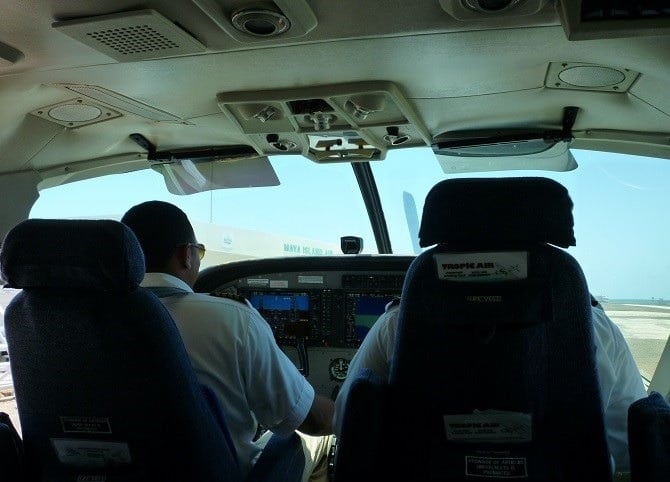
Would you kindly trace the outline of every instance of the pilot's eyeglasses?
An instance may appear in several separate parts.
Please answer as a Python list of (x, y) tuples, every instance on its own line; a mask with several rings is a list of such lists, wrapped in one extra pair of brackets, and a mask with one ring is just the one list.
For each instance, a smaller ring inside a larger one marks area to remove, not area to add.
[(201, 261), (204, 257), (206, 252), (206, 248), (204, 244), (200, 243), (185, 243), (178, 246), (179, 247), (184, 246), (191, 247), (195, 247), (198, 251), (198, 256)]

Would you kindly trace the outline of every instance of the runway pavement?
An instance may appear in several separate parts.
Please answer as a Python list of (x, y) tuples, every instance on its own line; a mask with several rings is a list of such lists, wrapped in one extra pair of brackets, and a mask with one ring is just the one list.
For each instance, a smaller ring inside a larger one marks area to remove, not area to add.
[(621, 330), (629, 345), (640, 370), (644, 378), (651, 379), (670, 333), (670, 306), (621, 304), (611, 303), (602, 303), (605, 311)]

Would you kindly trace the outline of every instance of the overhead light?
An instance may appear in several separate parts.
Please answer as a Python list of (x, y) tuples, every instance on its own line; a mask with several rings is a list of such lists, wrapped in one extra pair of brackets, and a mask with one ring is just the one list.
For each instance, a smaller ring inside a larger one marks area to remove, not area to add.
[(389, 144), (395, 146), (403, 144), (410, 140), (412, 138), (408, 135), (404, 134), (400, 132), (397, 126), (386, 127), (387, 134), (382, 137)]
[(345, 108), (356, 120), (364, 120), (372, 114), (383, 110), (386, 102), (384, 95), (366, 94), (363, 95), (355, 96), (347, 100), (345, 104)]
[(464, 5), (472, 10), (473, 10), (485, 13), (491, 13), (500, 12), (514, 7), (522, 1), (520, 0), (464, 0)]
[(236, 106), (236, 110), (240, 117), (245, 121), (256, 120), (262, 123), (279, 120), (284, 118), (284, 116), (279, 105), (268, 103), (246, 103), (244, 104), (240, 104)]
[(289, 30), (291, 26), (291, 22), (282, 12), (268, 8), (246, 8), (235, 11), (232, 15), (231, 20), (234, 27), (241, 32), (255, 36), (262, 37), (270, 37), (279, 35)]
[(256, 113), (252, 117), (258, 120), (263, 123), (264, 123), (271, 119), (280, 117), (280, 113), (278, 109), (272, 106), (268, 106)]
[(304, 36), (316, 28), (318, 24), (312, 0), (237, 0), (233, 1), (211, 0), (190, 0), (190, 3), (198, 8), (219, 28), (238, 42), (247, 44), (271, 40), (280, 35), (286, 39)]
[(439, 3), (443, 10), (457, 20), (464, 21), (476, 21), (489, 20), (494, 21), (503, 17), (518, 17), (532, 15), (537, 13), (547, 6), (550, 0), (439, 0)]

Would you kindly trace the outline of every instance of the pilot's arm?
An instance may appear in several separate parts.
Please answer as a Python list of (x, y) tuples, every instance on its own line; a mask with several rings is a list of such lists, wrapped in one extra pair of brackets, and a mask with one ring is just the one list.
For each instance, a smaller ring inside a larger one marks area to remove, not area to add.
[(596, 361), (604, 413), (604, 419), (609, 449), (615, 464), (615, 470), (619, 472), (628, 472), (630, 468), (628, 449), (627, 426), (628, 409), (631, 403), (647, 395), (643, 385), (640, 373), (626, 341), (620, 330), (605, 313), (599, 304), (592, 309), (596, 347)]

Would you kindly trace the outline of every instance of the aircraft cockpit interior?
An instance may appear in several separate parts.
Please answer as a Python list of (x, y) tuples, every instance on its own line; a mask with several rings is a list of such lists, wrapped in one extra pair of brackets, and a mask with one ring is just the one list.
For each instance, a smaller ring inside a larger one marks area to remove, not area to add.
[(362, 256), (349, 259), (338, 257), (308, 257), (286, 260), (241, 261), (218, 268), (211, 268), (202, 274), (196, 285), (196, 290), (217, 295), (225, 294), (243, 297), (260, 312), (270, 325), (278, 343), (312, 384), (317, 391), (334, 399), (347, 374), (349, 363), (370, 328), (389, 304), (400, 297), (406, 271), (413, 257), (407, 256)]
[[(572, 461), (588, 459), (593, 481), (670, 482), (670, 74), (670, 2), (666, 0), (419, 0), (411, 1), (310, 0), (2, 0), (0, 12), (0, 482), (160, 481), (229, 482), (360, 482), (395, 477), (412, 481), (575, 481)], [(581, 272), (558, 291), (545, 286), (553, 256), (572, 260)], [(573, 309), (584, 322), (557, 342), (548, 339), (555, 320), (568, 327)], [(440, 388), (422, 389), (448, 377), (458, 380), (460, 399)], [(592, 429), (583, 437), (573, 422), (588, 411)], [(435, 203), (434, 189), (447, 183), (446, 194)]]

